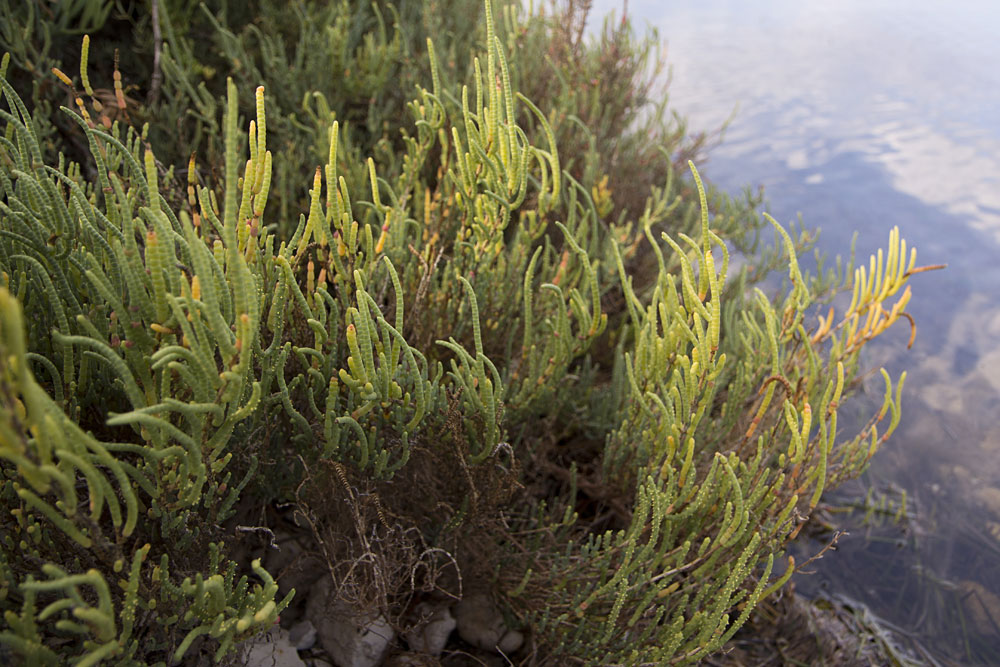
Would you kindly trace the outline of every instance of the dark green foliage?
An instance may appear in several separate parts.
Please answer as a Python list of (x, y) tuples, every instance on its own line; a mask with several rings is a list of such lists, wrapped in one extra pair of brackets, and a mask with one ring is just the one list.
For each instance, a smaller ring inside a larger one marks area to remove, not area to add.
[[(482, 27), (460, 19), (460, 5), (429, 2), (393, 6), (326, 3), (263, 4), (251, 18), (225, 3), (189, 14), (161, 2), (162, 82), (158, 100), (110, 116), (82, 69), (80, 102), (53, 115), (37, 93), (34, 117), (5, 78), (0, 147), (0, 467), (5, 511), (0, 559), (1, 643), (39, 661), (171, 662), (203, 651), (221, 658), (239, 641), (268, 627), (284, 604), (270, 575), (255, 562), (243, 576), (230, 540), (238, 522), (290, 502), (306, 520), (349, 602), (400, 624), (415, 594), (445, 587), (456, 566), (469, 590), (488, 590), (529, 636), (536, 662), (562, 665), (570, 656), (591, 664), (691, 662), (721, 647), (760, 600), (787, 580), (771, 570), (824, 489), (858, 473), (898, 421), (899, 395), (888, 380), (883, 411), (854, 439), (837, 438), (837, 408), (853, 383), (860, 347), (905, 314), (908, 288), (888, 306), (915, 268), (897, 234), (867, 270), (815, 279), (800, 272), (795, 254), (809, 244), (772, 221), (778, 246), (734, 267), (733, 248), (751, 254), (763, 223), (749, 208), (706, 193), (699, 178), (674, 169), (697, 146), (659, 110), (637, 127), (650, 51), (626, 26), (606, 29), (604, 40), (589, 47), (560, 22), (487, 6)], [(815, 303), (846, 287), (855, 299), (841, 318), (814, 313)], [(787, 287), (771, 300), (753, 286), (776, 266), (788, 268)], [(66, 122), (70, 160), (46, 147), (42, 134)], [(659, 153), (638, 140), (640, 131), (662, 143)]]

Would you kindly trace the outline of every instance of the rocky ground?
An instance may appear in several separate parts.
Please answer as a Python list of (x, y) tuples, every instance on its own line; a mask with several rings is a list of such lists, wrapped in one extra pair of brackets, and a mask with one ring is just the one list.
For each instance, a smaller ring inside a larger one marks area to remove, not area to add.
[[(407, 621), (408, 629), (401, 634), (381, 615), (358, 615), (340, 600), (329, 573), (302, 536), (276, 534), (274, 544), (259, 554), (268, 570), (277, 575), (283, 596), (293, 586), (298, 594), (272, 631), (245, 644), (232, 664), (248, 667), (391, 667), (472, 666), (499, 667), (533, 664), (532, 656), (526, 654), (526, 638), (521, 631), (507, 627), (499, 610), (485, 594), (468, 594), (460, 600), (421, 601), (414, 606)], [(703, 662), (718, 667), (781, 665), (908, 665), (920, 662), (900, 653), (865, 610), (827, 600), (810, 601), (798, 595), (791, 586), (776, 600), (769, 600), (759, 607), (746, 627), (717, 655)]]

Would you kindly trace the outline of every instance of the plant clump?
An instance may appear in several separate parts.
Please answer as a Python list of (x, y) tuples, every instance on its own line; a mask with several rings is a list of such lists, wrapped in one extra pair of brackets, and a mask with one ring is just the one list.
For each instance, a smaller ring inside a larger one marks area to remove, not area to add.
[[(906, 314), (916, 256), (896, 232), (868, 266), (812, 276), (796, 260), (811, 238), (705, 188), (693, 163), (677, 169), (697, 148), (662, 120), (658, 163), (635, 135), (633, 99), (594, 115), (619, 89), (599, 80), (590, 98), (523, 94), (540, 70), (574, 88), (580, 76), (625, 70), (638, 86), (649, 54), (624, 24), (592, 47), (556, 31), (550, 18), (486, 1), (480, 24), (452, 26), (442, 3), (426, 1), (416, 17), (391, 4), (295, 3), (287, 14), (264, 2), (263, 21), (235, 22), (225, 8), (204, 7), (183, 31), (175, 3), (154, 3), (159, 97), (131, 110), (117, 63), (111, 103), (91, 88), (85, 36), (78, 79), (55, 69), (73, 104), (54, 112), (37, 86), (30, 111), (3, 68), (0, 155), (0, 524), (0, 644), (8, 654), (37, 664), (171, 664), (205, 655), (221, 661), (242, 642), (269, 629), (299, 591), (282, 591), (283, 575), (246, 554), (269, 545), (280, 526), (294, 525), (310, 537), (318, 569), (339, 605), (406, 633), (421, 602), (489, 599), (524, 641), (510, 657), (528, 664), (654, 664), (694, 662), (720, 648), (796, 568), (774, 568), (825, 490), (860, 472), (897, 425), (903, 378), (886, 380), (882, 410), (856, 435), (838, 431), (838, 408), (858, 381), (860, 351)], [(637, 191), (622, 178), (639, 153), (655, 178)], [(191, 40), (208, 22), (220, 49), (199, 62)], [(757, 284), (778, 266), (788, 278), (770, 297)], [(766, 225), (775, 231), (775, 248), (757, 249), (757, 237)], [(576, 65), (565, 49), (586, 50), (592, 61)], [(402, 101), (392, 77), (416, 85)], [(827, 306), (840, 291), (852, 295), (848, 306)], [(400, 638), (391, 651), (420, 651)]]

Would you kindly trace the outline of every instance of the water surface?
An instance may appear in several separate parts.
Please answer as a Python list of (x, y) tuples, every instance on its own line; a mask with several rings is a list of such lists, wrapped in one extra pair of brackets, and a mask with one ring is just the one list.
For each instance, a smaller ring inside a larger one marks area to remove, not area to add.
[[(885, 243), (894, 224), (918, 251), (918, 264), (948, 263), (948, 270), (913, 277), (910, 311), (919, 325), (916, 344), (906, 352), (906, 323), (869, 349), (867, 363), (886, 367), (894, 377), (907, 369), (903, 423), (877, 457), (865, 480), (848, 491), (888, 493), (889, 511), (839, 516), (852, 531), (835, 552), (814, 564), (815, 575), (797, 579), (799, 591), (836, 596), (864, 605), (887, 623), (902, 646), (925, 661), (1000, 665), (1000, 251), (1000, 3), (989, 1), (916, 2), (911, 0), (688, 0), (684, 1), (632, 0), (627, 9), (636, 24), (651, 23), (665, 39), (672, 71), (671, 106), (700, 130), (719, 127), (736, 111), (720, 145), (712, 149), (702, 173), (734, 194), (747, 185), (764, 186), (770, 213), (786, 224), (801, 214), (806, 226), (822, 228), (819, 246), (829, 254), (847, 253), (853, 233), (858, 232), (857, 254), (862, 260)], [(888, 520), (905, 489), (911, 520), (900, 525)], [(621, 0), (596, 0), (595, 16), (621, 10)]]

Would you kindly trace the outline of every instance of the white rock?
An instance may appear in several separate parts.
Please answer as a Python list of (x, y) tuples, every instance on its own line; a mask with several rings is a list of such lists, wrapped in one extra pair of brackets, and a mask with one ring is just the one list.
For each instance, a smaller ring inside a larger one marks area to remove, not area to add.
[(416, 609), (416, 615), (418, 619), (425, 619), (422, 623), (404, 635), (411, 650), (436, 656), (440, 656), (446, 645), (451, 632), (455, 629), (457, 622), (448, 607), (444, 606), (435, 607), (428, 603), (420, 603)]
[(306, 607), (306, 618), (315, 626), (320, 644), (339, 667), (375, 667), (381, 663), (396, 636), (394, 630), (380, 614), (359, 615), (348, 606), (336, 599), (332, 592), (332, 583), (329, 577), (323, 577), (312, 589)]
[(289, 640), (287, 631), (275, 625), (268, 632), (255, 636), (243, 644), (240, 659), (241, 664), (245, 667), (307, 667), (299, 656), (296, 649)]
[(522, 633), (516, 630), (509, 630), (503, 636), (497, 646), (500, 652), (506, 655), (514, 653), (523, 645), (524, 637)]
[(486, 594), (470, 594), (463, 598), (454, 608), (458, 631), (463, 640), (479, 648), (496, 651), (499, 647), (505, 654), (517, 650), (523, 641), (521, 633), (508, 630), (501, 614)]
[(317, 638), (317, 631), (311, 622), (307, 619), (294, 624), (289, 630), (289, 641), (294, 645), (297, 650), (302, 651), (308, 650), (314, 646)]

